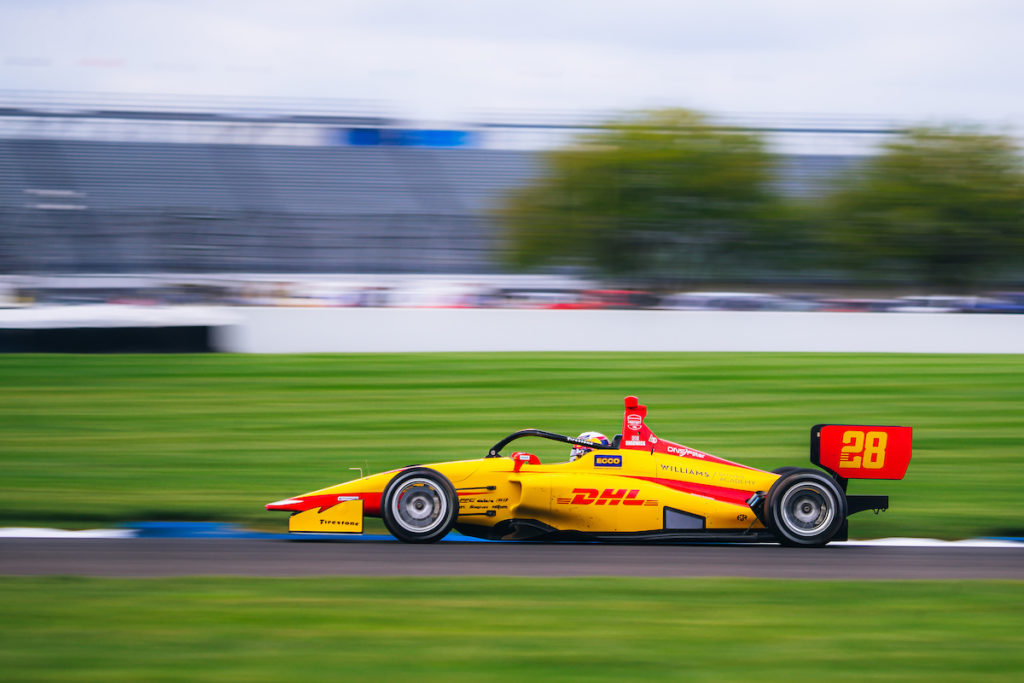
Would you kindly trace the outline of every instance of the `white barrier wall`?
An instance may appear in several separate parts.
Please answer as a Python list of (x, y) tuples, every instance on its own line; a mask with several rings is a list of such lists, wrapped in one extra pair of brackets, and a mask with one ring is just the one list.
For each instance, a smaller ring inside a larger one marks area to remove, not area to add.
[(627, 311), (555, 311), (482, 309), (310, 308), (240, 308), (231, 310), (240, 319), (236, 324), (219, 328), (213, 345), (222, 351), (252, 353), (484, 351), (760, 351), (940, 353), (1024, 353), (1024, 315), (916, 314), (880, 313)]

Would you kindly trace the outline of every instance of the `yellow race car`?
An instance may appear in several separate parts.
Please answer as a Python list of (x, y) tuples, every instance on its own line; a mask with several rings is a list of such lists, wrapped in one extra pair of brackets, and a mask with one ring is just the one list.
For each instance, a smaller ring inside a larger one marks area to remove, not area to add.
[[(468, 536), (507, 540), (565, 540), (707, 542), (775, 542), (796, 546), (818, 546), (847, 537), (847, 516), (860, 511), (888, 509), (888, 496), (846, 494), (848, 479), (902, 479), (910, 462), (912, 430), (907, 427), (818, 424), (811, 429), (811, 460), (821, 470), (785, 467), (768, 473), (657, 437), (646, 424), (647, 409), (634, 396), (626, 397), (622, 433), (611, 439), (592, 433), (574, 437), (533, 429), (520, 430), (499, 441), (480, 459), (412, 466), (369, 476), (265, 505), (268, 510), (291, 512), (289, 531), (297, 533), (362, 533), (364, 516), (381, 517), (389, 531), (401, 541), (420, 543), (438, 541), (454, 529)], [(573, 445), (571, 461), (543, 465), (535, 454), (522, 451), (501, 455), (506, 446), (523, 437), (537, 437)]]

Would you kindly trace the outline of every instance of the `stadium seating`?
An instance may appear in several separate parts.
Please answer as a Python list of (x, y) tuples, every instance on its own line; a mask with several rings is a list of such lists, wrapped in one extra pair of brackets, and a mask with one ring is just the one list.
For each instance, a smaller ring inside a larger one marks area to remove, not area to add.
[[(21, 138), (0, 138), (0, 266), (8, 272), (277, 272), (484, 273), (500, 267), (498, 230), (490, 213), (510, 188), (521, 186), (537, 176), (541, 162), (537, 151), (465, 147), (445, 148), (406, 146), (310, 146), (225, 142), (111, 141), (96, 139)], [(828, 179), (856, 162), (856, 156), (790, 156), (783, 159), (777, 186), (786, 194), (804, 196), (819, 192)]]

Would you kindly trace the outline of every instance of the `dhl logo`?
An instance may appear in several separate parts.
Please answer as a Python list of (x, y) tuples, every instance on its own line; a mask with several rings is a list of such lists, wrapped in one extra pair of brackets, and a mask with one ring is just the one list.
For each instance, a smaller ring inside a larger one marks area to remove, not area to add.
[(616, 505), (620, 504), (628, 506), (658, 506), (658, 500), (638, 499), (639, 489), (605, 489), (601, 492), (597, 489), (577, 488), (572, 491), (574, 497), (558, 497), (555, 503), (563, 505)]

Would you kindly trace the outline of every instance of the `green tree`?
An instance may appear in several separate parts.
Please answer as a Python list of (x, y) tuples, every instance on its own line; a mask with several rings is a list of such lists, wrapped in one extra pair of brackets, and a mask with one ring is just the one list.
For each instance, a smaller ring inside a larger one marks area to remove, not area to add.
[(887, 146), (882, 154), (871, 158), (852, 176), (847, 178), (826, 204), (822, 239), (827, 248), (834, 249), (839, 260), (857, 279), (879, 283), (902, 281), (928, 286), (967, 290), (976, 285), (991, 284), (1024, 265), (1024, 174), (1018, 149), (1009, 138), (962, 129), (922, 128), (908, 132)]
[(499, 214), (507, 228), (509, 261), (520, 267), (534, 267), (554, 263), (588, 267), (604, 275), (698, 280), (742, 261), (742, 254), (753, 242), (759, 218), (773, 200), (770, 188), (773, 160), (758, 135), (711, 126), (701, 114), (684, 110), (664, 110), (610, 123), (596, 132), (582, 136), (570, 147), (545, 154), (545, 171), (535, 183), (512, 194)]

